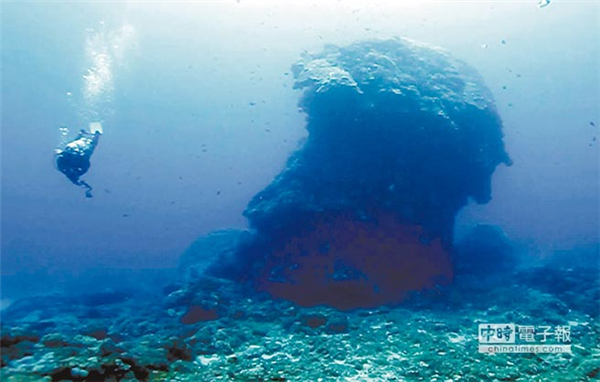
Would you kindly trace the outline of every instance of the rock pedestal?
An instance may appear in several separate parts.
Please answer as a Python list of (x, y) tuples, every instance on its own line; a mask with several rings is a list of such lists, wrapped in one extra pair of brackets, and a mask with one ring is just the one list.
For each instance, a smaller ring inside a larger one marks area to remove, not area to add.
[(502, 124), (489, 91), (473, 69), (439, 49), (404, 39), (361, 42), (344, 47), (328, 46), (319, 54), (306, 56), (293, 66), (296, 88), (304, 90), (299, 105), (306, 114), (309, 135), (305, 143), (289, 160), (285, 169), (262, 191), (251, 200), (245, 212), (254, 234), (252, 239), (238, 246), (234, 262), (224, 274), (249, 281), (257, 288), (304, 305), (326, 304), (342, 309), (376, 306), (401, 301), (410, 291), (419, 291), (450, 282), (453, 273), (449, 257), (455, 215), (471, 198), (480, 203), (490, 201), (491, 175), (499, 163), (511, 164), (502, 140)]

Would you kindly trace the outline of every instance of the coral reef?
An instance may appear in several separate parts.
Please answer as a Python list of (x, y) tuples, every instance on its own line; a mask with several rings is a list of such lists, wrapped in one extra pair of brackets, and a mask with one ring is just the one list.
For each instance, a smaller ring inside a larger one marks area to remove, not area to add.
[(404, 39), (355, 43), (346, 47), (328, 46), (320, 54), (308, 55), (293, 66), (296, 88), (304, 90), (299, 104), (307, 117), (308, 139), (290, 159), (285, 170), (251, 200), (245, 212), (254, 234), (234, 251), (233, 264), (221, 260), (210, 274), (250, 281), (259, 289), (304, 305), (325, 304), (345, 309), (399, 302), (409, 291), (418, 291), (447, 283), (453, 278), (449, 251), (455, 215), (471, 198), (482, 204), (490, 200), (491, 175), (499, 163), (511, 164), (502, 140), (501, 122), (489, 92), (476, 72), (465, 64), (439, 49)]
[[(513, 282), (494, 285), (491, 290), (474, 290), (458, 281), (437, 300), (413, 295), (400, 306), (357, 310), (346, 312), (323, 306), (304, 308), (285, 300), (275, 300), (264, 294), (256, 294), (241, 284), (219, 279), (200, 277), (178, 288), (169, 288), (164, 296), (135, 294), (130, 299), (104, 299), (101, 305), (90, 307), (87, 297), (69, 298), (53, 295), (19, 301), (2, 312), (0, 380), (9, 382), (96, 381), (134, 382), (153, 381), (243, 381), (394, 380), (417, 381), (479, 380), (492, 381), (596, 381), (600, 373), (600, 329), (598, 314), (590, 315), (588, 308), (597, 305), (600, 288), (597, 272), (586, 272), (592, 264), (579, 263), (568, 268), (541, 266), (533, 272), (523, 269), (507, 275)], [(572, 354), (486, 354), (477, 352), (477, 323), (513, 322), (525, 325), (571, 325)], [(182, 319), (198, 308), (215, 313), (194, 321)], [(564, 287), (579, 286), (570, 292)], [(577, 293), (585, 288), (589, 293)]]

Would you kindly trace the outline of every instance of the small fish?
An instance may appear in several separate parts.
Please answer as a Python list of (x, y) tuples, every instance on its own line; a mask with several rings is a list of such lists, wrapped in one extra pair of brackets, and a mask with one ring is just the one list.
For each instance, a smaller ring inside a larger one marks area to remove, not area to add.
[(595, 127), (595, 123), (592, 121), (590, 121), (589, 124), (594, 127)]
[(539, 0), (538, 2), (538, 6), (539, 8), (543, 8), (549, 5), (550, 4), (550, 0)]

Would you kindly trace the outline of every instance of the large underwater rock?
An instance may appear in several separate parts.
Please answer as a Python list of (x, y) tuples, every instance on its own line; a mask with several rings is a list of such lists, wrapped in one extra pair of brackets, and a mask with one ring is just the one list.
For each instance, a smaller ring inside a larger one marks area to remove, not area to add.
[(178, 271), (180, 278), (185, 281), (195, 280), (199, 277), (216, 261), (226, 261), (233, 256), (236, 249), (245, 236), (250, 235), (250, 233), (244, 230), (228, 229), (211, 232), (204, 236), (200, 237), (191, 244), (179, 258)]
[(466, 235), (456, 242), (454, 246), (453, 257), (454, 271), (456, 275), (464, 275), (473, 276), (480, 280), (484, 278), (492, 278), (496, 276), (504, 277), (515, 270), (519, 262), (515, 246), (508, 238), (502, 229), (497, 226), (486, 224), (479, 224), (468, 231)]
[(360, 42), (345, 47), (327, 46), (322, 53), (306, 56), (294, 65), (295, 87), (304, 90), (299, 104), (307, 117), (308, 138), (301, 148), (293, 154), (282, 173), (252, 199), (244, 213), (254, 233), (253, 238), (236, 247), (234, 261), (221, 261), (210, 269), (212, 274), (251, 282), (256, 288), (307, 306), (324, 304), (343, 309), (374, 306), (401, 301), (410, 291), (419, 291), (450, 282), (453, 276), (450, 249), (455, 215), (471, 198), (480, 204), (490, 201), (491, 176), (499, 163), (511, 164), (502, 140), (502, 124), (490, 92), (475, 70), (441, 50), (405, 39)]

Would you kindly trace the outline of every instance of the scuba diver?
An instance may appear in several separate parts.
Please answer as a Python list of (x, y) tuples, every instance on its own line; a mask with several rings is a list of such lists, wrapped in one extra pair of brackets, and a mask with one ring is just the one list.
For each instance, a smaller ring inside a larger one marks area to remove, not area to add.
[(82, 128), (76, 138), (65, 145), (64, 149), (57, 149), (55, 153), (55, 167), (60, 171), (73, 183), (78, 186), (86, 187), (86, 197), (92, 198), (92, 187), (87, 183), (79, 178), (87, 172), (90, 166), (90, 158), (94, 150), (98, 143), (102, 130), (100, 123), (90, 123), (90, 133)]

